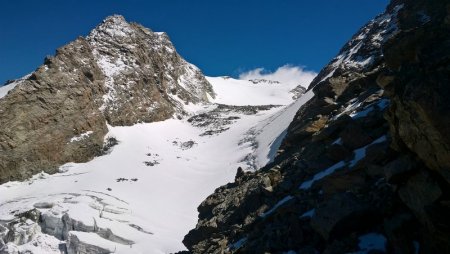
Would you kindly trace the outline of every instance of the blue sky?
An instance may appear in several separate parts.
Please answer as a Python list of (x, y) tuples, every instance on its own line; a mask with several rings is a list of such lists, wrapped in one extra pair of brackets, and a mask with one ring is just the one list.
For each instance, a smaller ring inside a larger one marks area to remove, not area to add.
[(42, 63), (45, 56), (54, 54), (55, 49), (73, 40), (78, 36), (84, 36), (108, 15), (115, 14), (124, 15), (127, 20), (140, 23), (154, 31), (164, 31), (168, 33), (177, 50), (182, 56), (202, 69), (205, 74), (210, 76), (229, 75), (237, 77), (241, 73), (260, 68), (267, 72), (274, 71), (279, 67), (288, 64), (292, 66), (302, 66), (306, 69), (317, 72), (336, 55), (344, 43), (363, 25), (372, 18), (383, 11), (388, 2), (387, 0), (317, 0), (313, 1), (293, 0), (166, 0), (155, 1), (135, 0), (56, 0), (38, 1), (15, 0), (0, 2), (0, 84), (7, 80), (20, 77), (32, 71)]

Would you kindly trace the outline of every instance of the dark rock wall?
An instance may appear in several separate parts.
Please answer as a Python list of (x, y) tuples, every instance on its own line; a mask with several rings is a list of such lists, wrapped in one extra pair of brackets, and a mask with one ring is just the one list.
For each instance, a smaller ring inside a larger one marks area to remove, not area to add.
[[(285, 253), (292, 251), (299, 253), (450, 253), (449, 165), (448, 115), (449, 69), (449, 19), (450, 4), (446, 1), (405, 1), (392, 1), (384, 13), (362, 28), (310, 85), (316, 95), (300, 109), (290, 126), (286, 137), (274, 162), (256, 172), (238, 172), (235, 181), (219, 188), (199, 206), (199, 223), (185, 236), (184, 243), (192, 253)], [(365, 247), (360, 243), (367, 235), (381, 239), (379, 247)]]
[(399, 186), (398, 193), (404, 204), (410, 208), (421, 224), (425, 227), (429, 237), (429, 242), (434, 251), (444, 253), (450, 253), (450, 221), (447, 217), (450, 212), (450, 198), (449, 194), (450, 176), (450, 105), (449, 101), (450, 91), (450, 1), (407, 1), (408, 8), (403, 11), (399, 17), (401, 32), (394, 38), (386, 44), (384, 48), (387, 70), (380, 78), (379, 84), (384, 87), (386, 93), (391, 99), (392, 105), (386, 115), (393, 138), (392, 146), (402, 154), (411, 154), (419, 170), (409, 178), (404, 179), (405, 183)]

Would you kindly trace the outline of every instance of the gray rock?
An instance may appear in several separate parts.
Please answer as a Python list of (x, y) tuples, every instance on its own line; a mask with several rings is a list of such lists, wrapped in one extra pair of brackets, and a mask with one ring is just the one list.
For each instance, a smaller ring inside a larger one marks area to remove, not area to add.
[(126, 22), (122, 16), (112, 16), (107, 18), (85, 38), (81, 37), (57, 50), (55, 56), (47, 57), (42, 65), (26, 79), (17, 81), (17, 86), (4, 97), (0, 99), (0, 183), (12, 180), (22, 180), (43, 170), (49, 173), (57, 172), (58, 166), (68, 162), (85, 162), (103, 153), (103, 140), (107, 130), (106, 123), (113, 125), (130, 125), (140, 122), (153, 122), (184, 115), (184, 104), (207, 102), (208, 96), (215, 97), (214, 91), (199, 69), (186, 61), (178, 54), (165, 33), (155, 33), (138, 24)]

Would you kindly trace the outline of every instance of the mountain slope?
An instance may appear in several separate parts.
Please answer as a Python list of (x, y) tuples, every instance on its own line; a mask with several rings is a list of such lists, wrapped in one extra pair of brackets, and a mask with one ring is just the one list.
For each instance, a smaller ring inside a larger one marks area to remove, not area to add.
[[(107, 123), (111, 125), (130, 125), (141, 122), (159, 121), (185, 114), (184, 105), (191, 103), (203, 103), (208, 101), (208, 97), (215, 98), (212, 88), (201, 72), (178, 55), (166, 34), (153, 32), (137, 24), (126, 22), (122, 16), (112, 16), (107, 18), (85, 38), (81, 37), (57, 50), (55, 56), (45, 58), (44, 64), (27, 77), (10, 84), (1, 90), (12, 89), (0, 101), (0, 183), (10, 180), (22, 180), (42, 170), (53, 174), (61, 164), (72, 161), (79, 162), (87, 161), (100, 154), (103, 146), (103, 139), (107, 132)], [(75, 140), (71, 138), (84, 135), (82, 140)]]
[(449, 143), (443, 126), (448, 126), (448, 87), (449, 4), (445, 1), (425, 1), (393, 0), (384, 13), (368, 23), (343, 47), (339, 54), (319, 73), (308, 89), (315, 95), (300, 108), (288, 129), (277, 156), (273, 162), (255, 172), (237, 173), (235, 182), (220, 187), (199, 206), (199, 222), (182, 241), (192, 253), (450, 253), (450, 224), (447, 218), (450, 186), (448, 180)]
[[(174, 118), (152, 123), (139, 123), (132, 126), (107, 126), (106, 140), (113, 146), (115, 139), (119, 143), (108, 150), (106, 154), (86, 163), (67, 163), (58, 168), (58, 173), (51, 175), (40, 173), (23, 182), (10, 182), (0, 185), (0, 232), (5, 232), (1, 238), (6, 244), (2, 250), (8, 253), (32, 251), (36, 253), (60, 253), (60, 248), (66, 248), (68, 253), (86, 252), (91, 253), (168, 253), (183, 250), (182, 238), (195, 224), (197, 216), (196, 206), (220, 185), (233, 181), (238, 167), (252, 171), (274, 157), (264, 147), (269, 143), (277, 151), (281, 132), (287, 128), (297, 110), (309, 97), (302, 97), (294, 103), (291, 91), (293, 87), (281, 83), (273, 84), (269, 82), (255, 84), (249, 81), (207, 77), (217, 96), (209, 103), (183, 105), (185, 118)], [(71, 142), (80, 142), (87, 138), (91, 133), (85, 133), (71, 138)], [(247, 89), (250, 93), (239, 99), (231, 96)]]

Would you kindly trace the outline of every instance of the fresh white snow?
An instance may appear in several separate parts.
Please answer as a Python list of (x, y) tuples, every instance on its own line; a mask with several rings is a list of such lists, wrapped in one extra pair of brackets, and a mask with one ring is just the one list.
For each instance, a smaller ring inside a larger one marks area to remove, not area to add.
[[(87, 227), (109, 230), (122, 241), (101, 238), (96, 233), (70, 231), (80, 239), (87, 242), (95, 242), (110, 249), (115, 249), (115, 253), (170, 253), (185, 249), (181, 241), (186, 233), (197, 225), (197, 206), (219, 186), (233, 181), (238, 167), (248, 167), (245, 157), (252, 154), (260, 167), (272, 159), (283, 137), (283, 133), (299, 108), (313, 96), (312, 91), (294, 102), (290, 93), (291, 88), (280, 84), (253, 84), (249, 81), (219, 78), (207, 78), (212, 84), (217, 95), (215, 103), (234, 105), (265, 105), (272, 104), (287, 105), (260, 111), (256, 114), (232, 113), (240, 118), (235, 119), (226, 131), (217, 134), (200, 136), (206, 130), (202, 127), (195, 127), (184, 118), (124, 127), (109, 127), (108, 137), (114, 137), (119, 141), (110, 154), (98, 157), (86, 163), (69, 163), (61, 166), (60, 173), (52, 175), (41, 173), (24, 182), (10, 182), (0, 185), (0, 220), (9, 220), (13, 218), (12, 211), (26, 211), (36, 207), (42, 212), (44, 218), (61, 218), (65, 213), (73, 220)], [(208, 113), (218, 107), (214, 103), (203, 105), (190, 105), (184, 109), (192, 114)], [(241, 141), (249, 136), (249, 130), (255, 130), (252, 137), (259, 146), (253, 146)], [(72, 138), (73, 143), (92, 133), (84, 133)], [(54, 240), (48, 242), (56, 244), (61, 243), (55, 237), (45, 236)], [(288, 196), (281, 201), (285, 202), (292, 197)], [(192, 143), (192, 146), (182, 145)]]
[(299, 108), (314, 96), (313, 90), (310, 90), (297, 100), (259, 123), (248, 131), (248, 135), (253, 137), (252, 141), (254, 146), (254, 149), (249, 157), (253, 158), (251, 165), (256, 169), (260, 168), (268, 163), (273, 161), (281, 144), (281, 143), (285, 136), (289, 125), (292, 121)]
[(271, 214), (281, 206), (295, 197), (288, 195), (275, 204), (272, 208), (260, 215), (262, 217), (266, 217)]
[(296, 87), (291, 84), (281, 83), (263, 82), (255, 84), (252, 81), (235, 79), (230, 77), (207, 77), (207, 80), (212, 84), (217, 96), (212, 102), (231, 105), (267, 105), (271, 104), (278, 105), (286, 105), (292, 102), (292, 98), (293, 94), (289, 92)]

